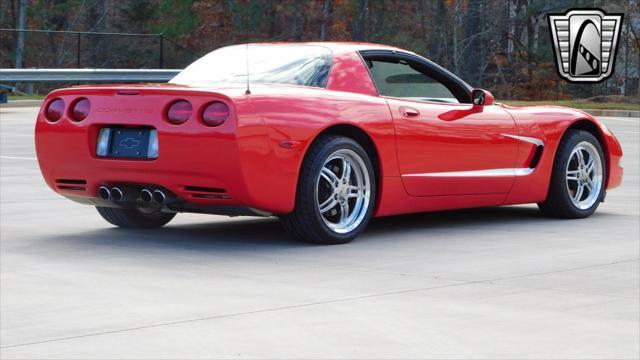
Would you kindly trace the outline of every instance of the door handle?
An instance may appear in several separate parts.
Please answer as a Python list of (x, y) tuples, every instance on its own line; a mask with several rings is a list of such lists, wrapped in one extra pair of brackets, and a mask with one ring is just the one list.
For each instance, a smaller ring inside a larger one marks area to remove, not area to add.
[(399, 109), (400, 114), (405, 117), (416, 117), (420, 115), (420, 113), (417, 109), (410, 107), (405, 106), (401, 106)]

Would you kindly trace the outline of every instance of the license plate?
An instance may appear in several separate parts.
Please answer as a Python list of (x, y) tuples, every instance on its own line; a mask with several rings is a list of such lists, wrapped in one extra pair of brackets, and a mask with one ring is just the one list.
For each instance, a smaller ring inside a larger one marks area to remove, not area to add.
[(157, 130), (146, 128), (102, 128), (99, 133), (97, 145), (96, 154), (101, 157), (120, 158), (158, 158), (158, 141)]

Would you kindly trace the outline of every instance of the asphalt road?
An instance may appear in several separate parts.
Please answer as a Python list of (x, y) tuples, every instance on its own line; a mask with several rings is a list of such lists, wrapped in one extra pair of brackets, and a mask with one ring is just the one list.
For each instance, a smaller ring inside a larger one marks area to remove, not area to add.
[(1, 269), (0, 358), (383, 358), (638, 358), (640, 354), (640, 229), (640, 119), (602, 118), (620, 139), (624, 149), (625, 180), (622, 187), (611, 192), (596, 214), (585, 220), (554, 220), (541, 217), (534, 205), (424, 214), (378, 219), (353, 243), (341, 246), (313, 246), (294, 241), (285, 234), (276, 220), (179, 214), (168, 227), (157, 231), (125, 231), (108, 226), (92, 208), (70, 202), (49, 190), (41, 178), (35, 158), (32, 134), (36, 108), (0, 108), (1, 158)]

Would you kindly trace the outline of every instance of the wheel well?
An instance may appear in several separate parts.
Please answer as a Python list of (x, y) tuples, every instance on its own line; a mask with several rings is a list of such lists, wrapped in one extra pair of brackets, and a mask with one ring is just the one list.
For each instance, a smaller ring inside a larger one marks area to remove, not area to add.
[(598, 127), (598, 126), (591, 121), (582, 119), (584, 120), (579, 120), (570, 125), (566, 130), (583, 130), (589, 132), (597, 138), (604, 150), (606, 144)]
[(606, 142), (600, 130), (597, 125), (593, 122), (588, 120), (583, 119), (575, 122), (569, 126), (565, 132), (565, 136), (569, 130), (583, 130), (588, 132), (595, 136), (599, 143), (602, 148), (605, 159), (605, 171), (606, 173), (605, 184), (608, 184), (609, 179), (610, 167), (610, 162), (609, 153)]
[(347, 137), (352, 139), (362, 146), (369, 156), (374, 168), (374, 176), (376, 181), (378, 194), (380, 194), (381, 189), (380, 172), (380, 160), (378, 152), (372, 139), (364, 130), (356, 126), (348, 124), (339, 124), (328, 127), (318, 134), (314, 140), (315, 141), (325, 135), (338, 135)]

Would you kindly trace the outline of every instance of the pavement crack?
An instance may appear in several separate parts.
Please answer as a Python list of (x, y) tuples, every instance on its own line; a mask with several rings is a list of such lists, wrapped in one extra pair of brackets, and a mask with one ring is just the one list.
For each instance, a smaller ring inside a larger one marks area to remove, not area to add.
[(302, 308), (315, 306), (329, 304), (346, 302), (377, 297), (395, 295), (432, 290), (468, 285), (481, 282), (482, 281), (472, 281), (468, 282), (429, 287), (409, 289), (392, 291), (356, 296), (333, 299), (322, 301), (260, 309), (251, 311), (240, 312), (202, 317), (175, 321), (159, 323), (127, 328), (97, 332), (79, 335), (36, 341), (4, 346), (0, 346), (1, 349), (5, 349), (68, 340), (119, 333), (154, 328), (158, 327), (176, 325), (211, 320), (237, 317), (255, 314)]
[[(249, 311), (231, 313), (194, 318), (146, 325), (91, 333), (79, 335), (35, 341), (4, 346), (0, 346), (1, 349), (6, 349), (62, 341), (112, 334), (176, 325), (212, 320), (238, 317), (242, 316), (286, 310), (296, 309), (321, 305), (340, 303), (372, 298), (397, 295), (449, 288), (478, 284), (490, 284), (495, 281), (499, 281), (509, 279), (514, 279), (565, 272), (573, 271), (639, 261), (640, 259), (630, 259), (598, 264), (588, 265), (566, 269), (518, 275), (514, 276), (458, 282), (458, 283), (427, 287), (399, 290), (332, 299), (321, 301), (267, 308)], [(446, 281), (446, 279), (439, 279)]]

